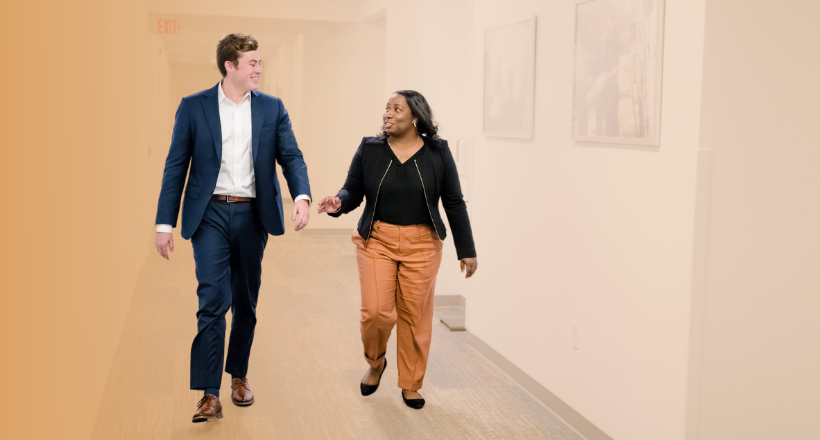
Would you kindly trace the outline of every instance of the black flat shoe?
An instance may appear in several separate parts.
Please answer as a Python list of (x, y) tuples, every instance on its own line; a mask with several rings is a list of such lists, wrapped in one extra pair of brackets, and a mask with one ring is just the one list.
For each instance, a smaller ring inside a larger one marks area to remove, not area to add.
[(383, 368), (381, 373), (380, 373), (378, 381), (376, 385), (368, 385), (360, 382), (360, 388), (362, 396), (367, 396), (372, 394), (378, 389), (382, 375), (386, 369), (386, 359), (385, 357)]
[(408, 399), (404, 396), (404, 392), (402, 390), (401, 395), (402, 393), (402, 398), (405, 404), (409, 407), (415, 409), (421, 409), (425, 405), (425, 401), (423, 398), (417, 399)]

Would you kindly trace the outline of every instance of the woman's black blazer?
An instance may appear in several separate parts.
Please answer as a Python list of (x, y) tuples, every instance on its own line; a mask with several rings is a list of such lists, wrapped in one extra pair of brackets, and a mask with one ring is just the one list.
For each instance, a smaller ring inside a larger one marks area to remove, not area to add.
[[(446, 239), (446, 231), (439, 209), (439, 199), (441, 201), (453, 232), (458, 259), (476, 257), (476, 253), (468, 214), (461, 190), (455, 162), (447, 142), (441, 139), (433, 140), (423, 138), (426, 148), (411, 158), (422, 182), (428, 207), (436, 232), (441, 240)], [(338, 212), (328, 214), (336, 217), (354, 210), (366, 199), (365, 207), (357, 228), (360, 236), (366, 240), (370, 237), (378, 192), (388, 169), (396, 159), (390, 153), (387, 141), (379, 137), (365, 137), (356, 151), (343, 187), (337, 194), (341, 201), (341, 207)]]

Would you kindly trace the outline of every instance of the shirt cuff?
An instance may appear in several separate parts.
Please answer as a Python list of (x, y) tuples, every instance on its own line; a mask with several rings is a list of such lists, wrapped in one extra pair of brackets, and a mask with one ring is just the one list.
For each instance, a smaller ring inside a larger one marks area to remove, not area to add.
[(299, 201), (300, 200), (307, 200), (308, 202), (309, 207), (311, 203), (311, 198), (307, 195), (302, 194), (302, 195), (297, 196), (295, 200), (294, 199), (294, 203)]
[(173, 227), (170, 225), (163, 224), (160, 224), (156, 225), (156, 232), (170, 233), (173, 231)]

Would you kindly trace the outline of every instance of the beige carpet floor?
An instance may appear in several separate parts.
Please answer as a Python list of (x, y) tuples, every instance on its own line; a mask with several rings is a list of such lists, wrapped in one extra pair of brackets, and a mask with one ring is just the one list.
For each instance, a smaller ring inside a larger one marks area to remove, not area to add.
[[(347, 235), (302, 235), (290, 231), (283, 237), (270, 237), (265, 254), (256, 331), (248, 377), (257, 403), (241, 408), (230, 403), (230, 376), (223, 375), (222, 396), (224, 419), (215, 422), (194, 424), (190, 421), (201, 392), (189, 390), (189, 349), (196, 332), (196, 282), (190, 242), (178, 238), (170, 262), (152, 254), (144, 264), (96, 423), (93, 439), (498, 439), (535, 439), (580, 440), (573, 432), (488, 361), (467, 345), (464, 332), (450, 332), (442, 323), (435, 322), (428, 372), (421, 392), (428, 403), (421, 411), (404, 406), (396, 380), (395, 331), (388, 350), (388, 369), (376, 394), (362, 398), (358, 385), (368, 365), (362, 357), (358, 322), (360, 301), (354, 246)], [(457, 270), (453, 261), (448, 269)]]

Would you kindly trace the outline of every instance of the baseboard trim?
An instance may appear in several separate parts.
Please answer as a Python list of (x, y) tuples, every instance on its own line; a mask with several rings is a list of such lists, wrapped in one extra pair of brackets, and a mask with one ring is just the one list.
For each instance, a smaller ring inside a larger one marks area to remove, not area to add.
[(306, 235), (353, 235), (353, 229), (349, 228), (307, 228), (300, 231), (301, 234)]
[(468, 344), (508, 376), (561, 420), (583, 438), (587, 440), (614, 440), (583, 416), (499, 353), (485, 342), (467, 330), (466, 332)]
[(464, 308), (466, 305), (466, 298), (460, 295), (436, 295), (434, 298), (435, 306), (448, 307), (460, 307)]

